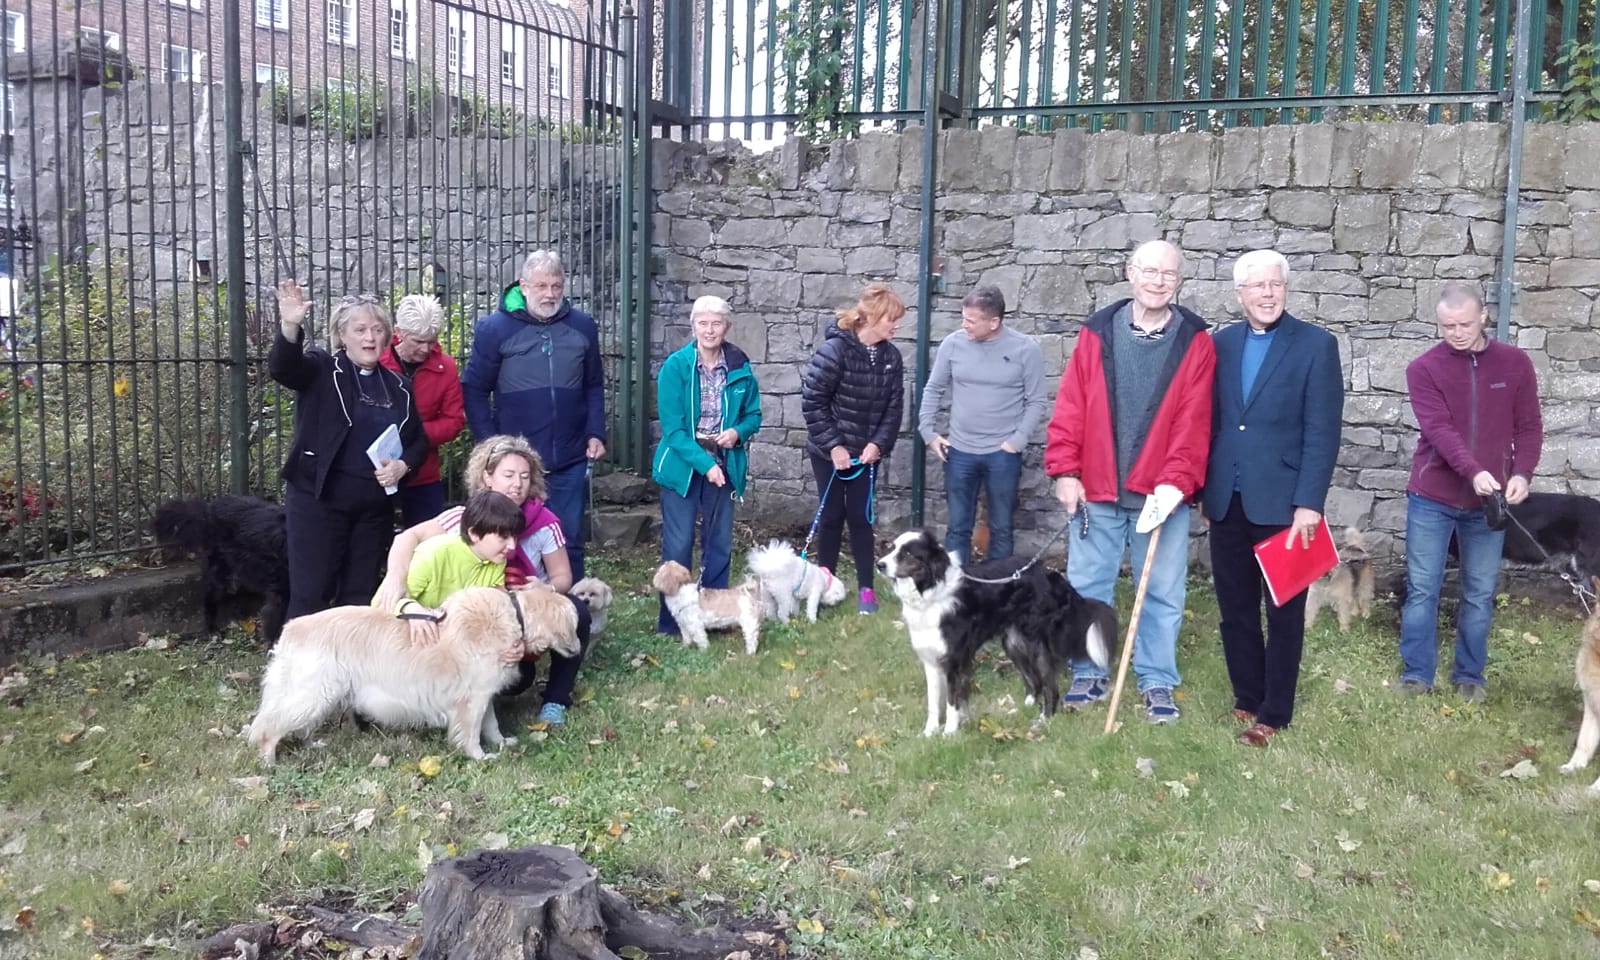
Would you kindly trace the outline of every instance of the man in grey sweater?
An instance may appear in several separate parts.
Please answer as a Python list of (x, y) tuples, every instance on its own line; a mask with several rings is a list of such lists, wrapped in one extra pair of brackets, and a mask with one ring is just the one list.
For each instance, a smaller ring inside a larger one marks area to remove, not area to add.
[[(948, 518), (945, 548), (969, 563), (979, 487), (985, 489), (990, 535), (986, 559), (1008, 558), (1013, 552), (1012, 518), (1018, 491), (1023, 451), (1048, 405), (1041, 350), (1032, 338), (1004, 326), (1005, 302), (1000, 290), (992, 286), (979, 286), (962, 301), (962, 329), (947, 336), (940, 345), (919, 406), (919, 432), (932, 451), (944, 462)], [(947, 398), (951, 400), (948, 437), (938, 432), (936, 423)]]

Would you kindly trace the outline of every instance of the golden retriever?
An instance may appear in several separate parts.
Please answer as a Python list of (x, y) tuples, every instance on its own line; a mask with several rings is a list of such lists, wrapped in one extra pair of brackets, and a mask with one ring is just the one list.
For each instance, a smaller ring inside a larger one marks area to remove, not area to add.
[[(1575, 750), (1568, 762), (1559, 769), (1564, 774), (1571, 774), (1588, 765), (1600, 743), (1600, 606), (1596, 606), (1585, 626), (1575, 665), (1576, 679), (1581, 692), (1584, 710)], [(1589, 787), (1590, 793), (1600, 795), (1600, 778)], [(1595, 588), (1600, 589), (1600, 577), (1594, 581)]]
[(277, 746), (285, 736), (308, 735), (330, 716), (350, 711), (383, 725), (446, 727), (450, 742), (473, 760), (487, 759), (479, 738), (495, 747), (516, 742), (501, 735), (491, 702), (495, 693), (518, 676), (517, 665), (525, 655), (552, 650), (568, 656), (579, 655), (576, 610), (568, 599), (546, 588), (532, 587), (511, 592), (487, 586), (458, 591), (443, 602), (438, 641), (424, 647), (412, 644), (407, 621), (373, 607), (343, 606), (295, 619), (285, 626), (262, 679), (262, 703), (249, 728), (249, 739), (265, 765), (273, 765)]

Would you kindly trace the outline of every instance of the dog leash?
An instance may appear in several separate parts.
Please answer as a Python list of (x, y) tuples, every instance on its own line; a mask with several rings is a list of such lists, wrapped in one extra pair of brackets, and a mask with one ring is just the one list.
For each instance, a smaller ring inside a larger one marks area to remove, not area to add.
[(1068, 516), (1067, 520), (1041, 547), (1030, 561), (1006, 577), (989, 579), (976, 577), (963, 572), (962, 577), (975, 583), (990, 584), (1001, 584), (1017, 581), (1043, 558), (1053, 544), (1062, 538), (1072, 527), (1076, 521), (1080, 526), (1079, 539), (1086, 539), (1088, 534), (1089, 515), (1085, 504), (1080, 503), (1078, 510)]
[[(1567, 583), (1584, 608), (1586, 615), (1592, 615), (1593, 611), (1591, 600), (1595, 599), (1595, 593), (1577, 577), (1567, 571), (1557, 571), (1557, 575)], [(1506, 508), (1505, 517), (1522, 532), (1541, 554), (1544, 563), (1547, 567), (1551, 564), (1552, 556), (1535, 537), (1510, 510)]]

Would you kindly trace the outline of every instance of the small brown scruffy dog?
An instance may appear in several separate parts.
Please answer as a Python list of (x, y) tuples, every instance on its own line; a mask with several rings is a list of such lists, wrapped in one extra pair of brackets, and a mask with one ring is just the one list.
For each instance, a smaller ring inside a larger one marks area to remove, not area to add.
[(737, 588), (726, 589), (702, 588), (689, 570), (677, 561), (666, 561), (660, 565), (652, 581), (654, 588), (664, 596), (668, 609), (678, 624), (683, 644), (695, 646), (703, 650), (708, 648), (707, 631), (738, 627), (742, 632), (746, 654), (757, 653), (763, 611), (760, 588), (756, 580), (749, 580)]
[(437, 641), (424, 647), (412, 644), (408, 622), (382, 609), (358, 606), (337, 607), (291, 620), (284, 628), (262, 680), (262, 702), (247, 732), (264, 765), (273, 765), (278, 743), (287, 736), (311, 734), (328, 717), (351, 711), (381, 725), (446, 727), (450, 742), (473, 760), (488, 759), (479, 739), (495, 747), (516, 742), (501, 735), (491, 701), (496, 693), (518, 677), (518, 663), (527, 655), (553, 650), (568, 656), (579, 655), (576, 608), (565, 597), (541, 586), (508, 592), (491, 586), (461, 590), (444, 600)]
[[(1570, 774), (1587, 766), (1600, 743), (1600, 606), (1597, 606), (1586, 623), (1576, 660), (1575, 671), (1583, 702), (1584, 712), (1574, 752), (1568, 762), (1559, 769), (1564, 774)], [(1591, 794), (1600, 795), (1600, 778), (1588, 787)], [(1600, 578), (1596, 578), (1595, 585), (1600, 588)]]
[(1328, 575), (1312, 584), (1309, 589), (1305, 609), (1305, 628), (1310, 630), (1323, 606), (1331, 606), (1336, 610), (1340, 631), (1348, 631), (1353, 617), (1365, 618), (1370, 615), (1375, 594), (1375, 578), (1365, 534), (1353, 526), (1345, 530), (1340, 553), (1340, 562)]

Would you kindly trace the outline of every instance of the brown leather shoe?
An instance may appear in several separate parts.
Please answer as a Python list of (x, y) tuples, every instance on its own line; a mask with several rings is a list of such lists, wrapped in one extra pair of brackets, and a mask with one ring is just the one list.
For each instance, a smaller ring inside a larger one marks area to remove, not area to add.
[(1256, 722), (1256, 714), (1250, 711), (1238, 708), (1233, 708), (1230, 712), (1233, 718), (1242, 724), (1249, 725)]
[(1259, 722), (1255, 722), (1238, 736), (1237, 741), (1242, 744), (1258, 747), (1266, 747), (1271, 739), (1277, 732), (1277, 728)]

